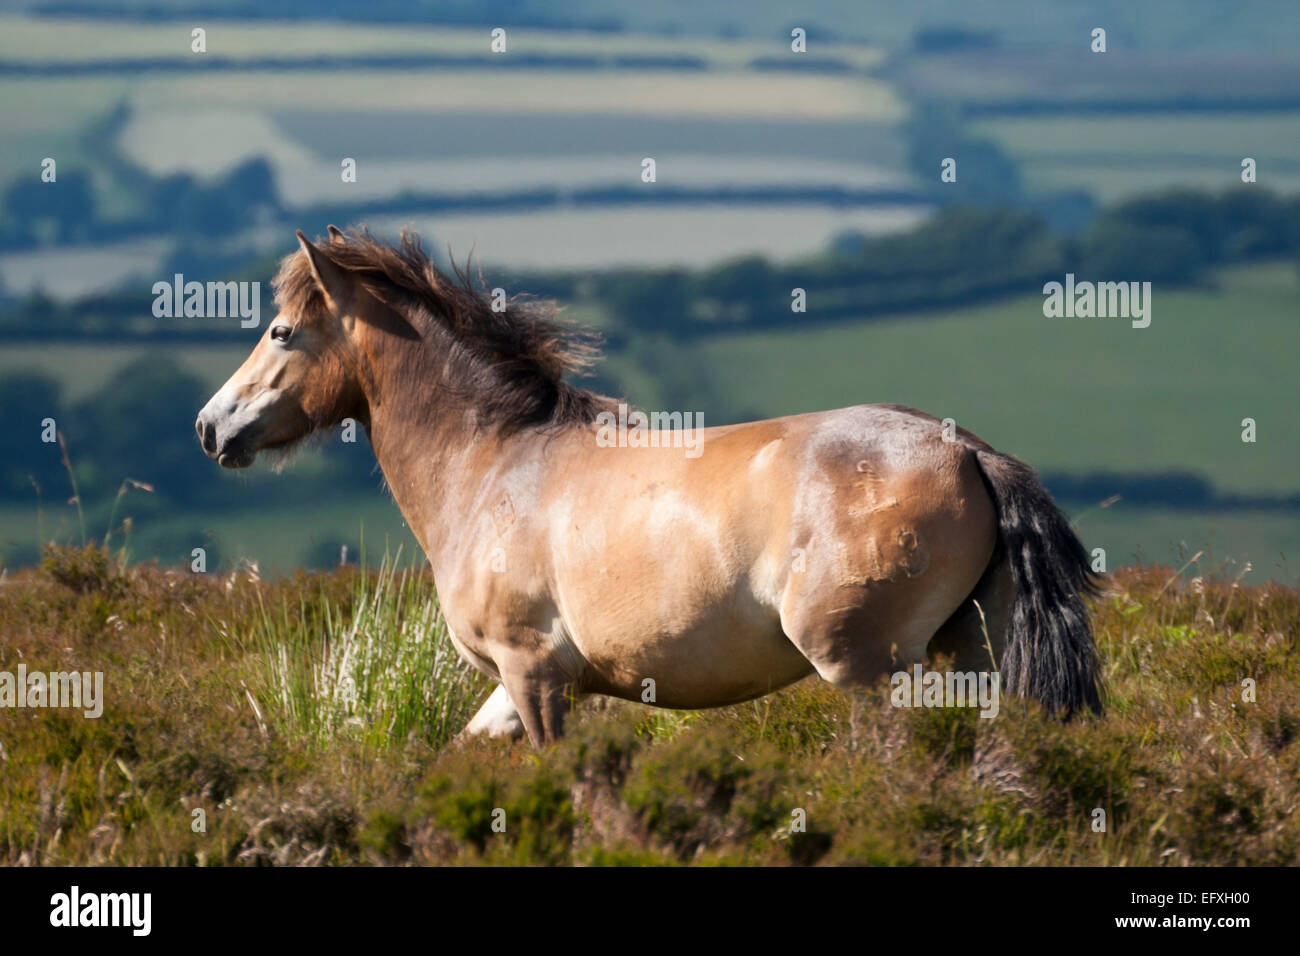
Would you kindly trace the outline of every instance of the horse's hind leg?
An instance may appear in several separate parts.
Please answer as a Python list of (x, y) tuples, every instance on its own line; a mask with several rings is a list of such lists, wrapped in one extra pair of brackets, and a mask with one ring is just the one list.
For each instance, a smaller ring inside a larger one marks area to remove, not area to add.
[(959, 671), (983, 671), (998, 670), (1005, 650), (1015, 592), (1010, 566), (1000, 549), (972, 593), (934, 635), (929, 645), (929, 654), (952, 655), (954, 668)]
[(824, 474), (833, 488), (820, 510), (810, 506), (810, 517), (794, 529), (796, 540), (807, 540), (805, 570), (789, 573), (779, 609), (784, 632), (824, 679), (845, 690), (857, 689), (924, 660), (932, 638), (971, 594), (989, 566), (998, 540), (995, 510), (975, 460), (957, 445), (921, 444), (916, 453), (922, 466), (894, 470), (872, 459), (859, 460), (851, 470), (838, 460), (830, 460)]
[(929, 640), (961, 598), (917, 600), (900, 585), (885, 584), (872, 588), (841, 588), (830, 594), (835, 605), (813, 604), (783, 618), (786, 633), (822, 678), (850, 695), (851, 707), (850, 729), (852, 746), (856, 746), (861, 690), (887, 675), (910, 669), (911, 665), (924, 659)]
[(935, 547), (927, 561), (914, 560), (926, 540), (943, 540), (925, 528), (905, 540), (900, 555), (877, 548), (887, 559), (886, 568), (897, 572), (875, 579), (846, 581), (840, 569), (822, 571), (813, 564), (804, 575), (792, 575), (780, 612), (784, 632), (824, 679), (850, 693), (925, 660), (932, 638), (960, 607), (979, 580), (993, 550), (992, 534), (966, 552), (946, 553)]
[(870, 549), (884, 558), (872, 564), (875, 577), (862, 573), (846, 574), (842, 565), (809, 563), (808, 571), (790, 576), (780, 611), (784, 632), (824, 679), (840, 688), (862, 686), (925, 659), (929, 642), (969, 595), (981, 577), (992, 550), (992, 540), (973, 554), (948, 555), (937, 548), (927, 552), (925, 542), (941, 538), (926, 529), (897, 536), (903, 543), (892, 551), (877, 545)]

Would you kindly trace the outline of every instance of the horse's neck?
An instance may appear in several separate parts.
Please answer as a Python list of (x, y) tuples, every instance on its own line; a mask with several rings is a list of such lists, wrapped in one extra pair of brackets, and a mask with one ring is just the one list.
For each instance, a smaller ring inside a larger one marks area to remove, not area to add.
[(446, 414), (438, 415), (437, 403), (438, 383), (430, 380), (423, 388), (417, 387), (406, 370), (433, 366), (427, 355), (415, 354), (426, 347), (421, 340), (387, 333), (396, 320), (380, 308), (370, 323), (356, 325), (362, 335), (356, 342), (365, 404), (364, 415), (368, 437), (387, 485), (407, 523), (428, 555), (441, 525), (439, 502), (444, 501), (446, 485), (456, 480), (451, 465), (468, 440)]
[[(366, 375), (367, 429), (371, 444), (387, 484), (401, 512), (435, 569), (458, 544), (475, 502), (504, 460), (520, 461), (542, 453), (546, 437), (519, 431), (507, 439), (476, 427), (474, 414), (460, 400), (448, 401), (445, 397), (448, 384), (434, 378), (437, 365), (425, 354), (418, 357), (402, 350), (427, 348), (426, 343), (386, 336), (367, 343), (368, 364), (373, 374)], [(401, 370), (430, 367), (429, 379), (413, 384)], [(456, 384), (454, 391), (463, 395), (464, 387)]]
[(473, 437), (449, 422), (434, 424), (412, 420), (401, 414), (401, 405), (390, 404), (371, 411), (369, 435), (373, 449), (387, 484), (408, 525), (430, 559), (442, 548), (448, 537), (447, 510), (459, 489), (474, 478), (469, 473)]

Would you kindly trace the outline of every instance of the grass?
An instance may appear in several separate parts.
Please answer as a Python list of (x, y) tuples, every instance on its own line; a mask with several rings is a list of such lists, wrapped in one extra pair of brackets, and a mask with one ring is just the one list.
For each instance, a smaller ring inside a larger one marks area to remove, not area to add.
[[(566, 740), (542, 753), (504, 741), (446, 742), (486, 689), (449, 659), (427, 574), (348, 569), (267, 580), (245, 571), (206, 575), (97, 560), (91, 550), (52, 551), (44, 569), (20, 572), (0, 582), (0, 669), (104, 671), (106, 708), (98, 721), (67, 710), (0, 709), (0, 864), (221, 865), (502, 863), (506, 864), (1271, 865), (1300, 864), (1300, 590), (1215, 583), (1190, 567), (1132, 569), (1115, 574), (1093, 609), (1110, 693), (1105, 717), (1060, 724), (1030, 705), (1007, 700), (993, 721), (962, 709), (893, 710), (884, 682), (863, 697), (857, 748), (848, 746), (848, 701), (813, 679), (757, 701), (710, 711), (668, 712), (597, 698), (577, 704)], [(1107, 811), (1105, 833), (1091, 828), (1097, 808)]]
[[(263, 606), (250, 641), (262, 666), (247, 694), (264, 734), (270, 731), (326, 748), (343, 736), (380, 748), (393, 739), (417, 739), (434, 746), (444, 745), (462, 728), (485, 697), (486, 683), (456, 655), (426, 576), (409, 567), (401, 568), (400, 556), (392, 561), (385, 559), (374, 576), (357, 575), (347, 608), (323, 592), (309, 610), (301, 601), (295, 608), (283, 599), (276, 609)], [(249, 638), (226, 631), (223, 636), (235, 642)]]
[[(195, 511), (187, 509), (132, 518), (129, 537), (122, 535), (122, 525), (144, 493), (131, 489), (110, 522), (105, 501), (87, 510), (87, 526), (97, 536), (112, 527), (114, 549), (125, 544), (130, 561), (158, 559), (167, 565), (189, 560), (193, 547), (207, 548), (211, 570), (230, 570), (241, 561), (253, 561), (266, 573), (290, 573), (297, 567), (324, 567), (334, 565), (341, 545), (348, 544), (352, 562), (362, 540), (405, 548), (409, 556), (418, 545), (393, 501), (379, 489), (313, 500), (309, 505), (295, 499), (292, 472), (256, 491), (257, 506), (227, 510)], [(1300, 576), (1296, 556), (1300, 549), (1300, 518), (1292, 511), (1199, 512), (1134, 506), (1123, 500), (1106, 508), (1068, 508), (1087, 548), (1105, 548), (1108, 568), (1156, 562), (1178, 565), (1198, 550), (1205, 550), (1207, 566), (1223, 566), (1229, 578), (1248, 560), (1254, 565), (1247, 584), (1268, 579), (1294, 584)], [(27, 503), (0, 507), (0, 570), (37, 562), (42, 541), (81, 541), (75, 506), (62, 504), (51, 491), (41, 511)]]

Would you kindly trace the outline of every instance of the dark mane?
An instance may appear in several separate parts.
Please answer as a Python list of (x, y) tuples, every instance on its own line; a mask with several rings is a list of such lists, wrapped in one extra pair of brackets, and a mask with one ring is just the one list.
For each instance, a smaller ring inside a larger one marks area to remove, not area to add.
[[(565, 373), (585, 370), (599, 354), (599, 336), (590, 330), (558, 321), (554, 304), (514, 295), (502, 311), (494, 311), (490, 294), (471, 280), (469, 260), (449, 276), (437, 269), (414, 234), (404, 229), (397, 246), (377, 238), (364, 228), (316, 243), (336, 265), (349, 272), (372, 295), (404, 318), (425, 342), (432, 344), (437, 367), (408, 368), (410, 387), (433, 386), (436, 376), (451, 395), (474, 409), (480, 426), (510, 431), (530, 426), (557, 426), (592, 423), (599, 412), (615, 407), (612, 400), (566, 382)], [(305, 253), (300, 250), (285, 258), (273, 282), (276, 303), (283, 312), (316, 314), (325, 307)]]

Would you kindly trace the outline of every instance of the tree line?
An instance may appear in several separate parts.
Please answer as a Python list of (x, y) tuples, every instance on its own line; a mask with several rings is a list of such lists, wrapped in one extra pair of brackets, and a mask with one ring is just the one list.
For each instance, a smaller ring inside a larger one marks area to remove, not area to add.
[[(1220, 193), (1183, 189), (1124, 201), (1103, 210), (1076, 236), (1051, 228), (1041, 215), (1019, 208), (948, 206), (911, 231), (880, 236), (842, 234), (818, 254), (786, 263), (752, 255), (701, 268), (623, 268), (589, 272), (500, 272), (490, 283), (565, 302), (591, 301), (610, 317), (609, 335), (617, 344), (647, 331), (679, 337), (868, 319), (888, 314), (961, 306), (1009, 294), (1033, 291), (1068, 272), (1093, 281), (1149, 281), (1171, 286), (1203, 284), (1212, 268), (1236, 262), (1274, 258), (1300, 259), (1300, 197), (1284, 197), (1256, 185)], [(63, 304), (35, 294), (0, 308), (0, 338), (58, 338), (227, 340), (240, 334), (239, 324), (228, 319), (159, 320), (153, 317), (151, 283), (139, 281), (124, 289)], [(266, 257), (252, 261), (226, 260), (222, 279), (262, 281), (263, 315), (272, 314), (269, 281), (278, 257)], [(173, 256), (163, 273), (212, 274), (212, 264), (183, 245)], [(795, 289), (805, 290), (806, 312), (792, 309)]]

